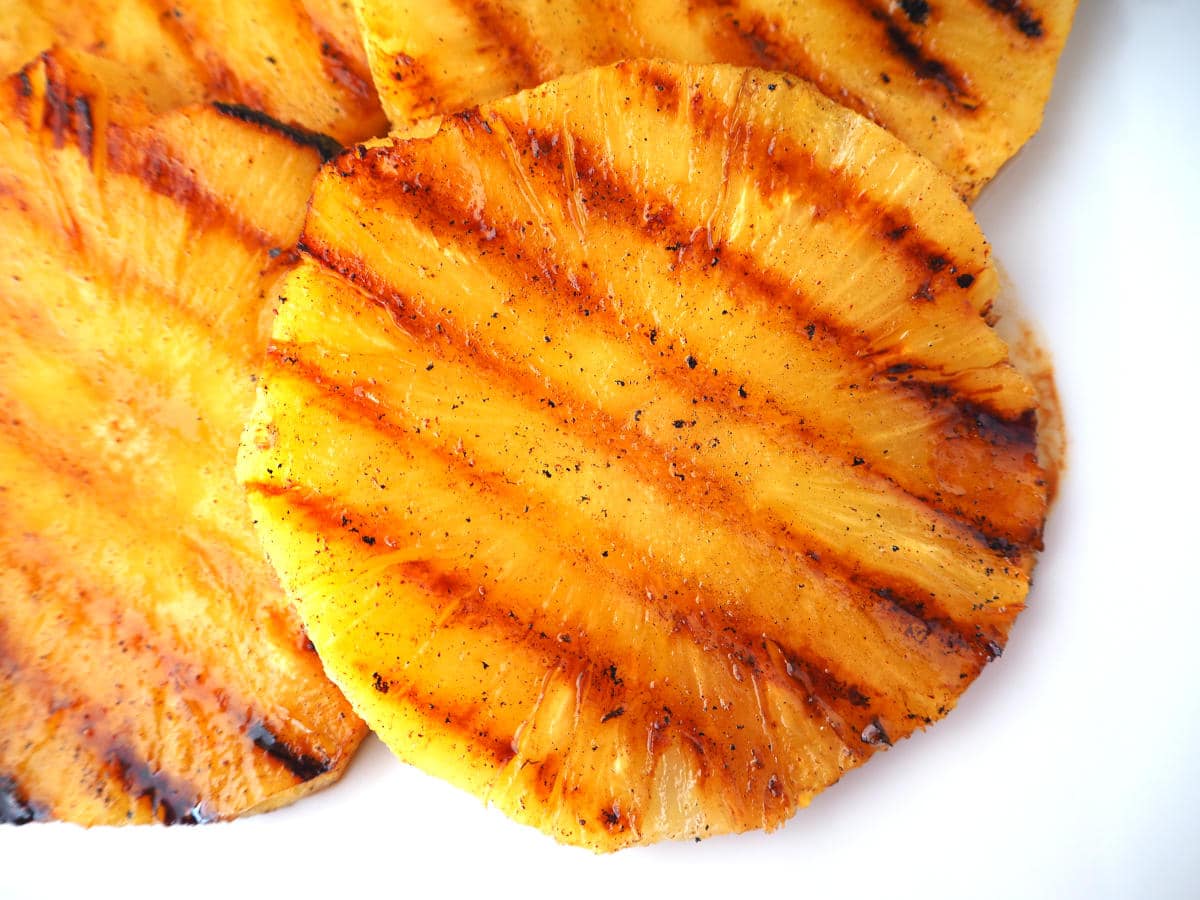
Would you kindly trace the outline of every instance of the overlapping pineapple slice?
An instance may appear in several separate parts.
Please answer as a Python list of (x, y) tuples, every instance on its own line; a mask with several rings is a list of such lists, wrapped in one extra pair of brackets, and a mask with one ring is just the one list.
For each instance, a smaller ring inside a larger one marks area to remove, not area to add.
[(124, 89), (113, 66), (56, 52), (0, 84), (0, 505), (0, 822), (54, 817), (84, 824), (203, 821), (278, 806), (339, 777), (365, 729), (324, 673), (297, 617), (266, 562), (234, 471), (238, 438), (250, 408), (276, 296), (269, 288), (291, 256), (320, 154), (300, 133), (223, 108), (198, 107), (156, 117)]
[(605, 851), (641, 842), (774, 826), (871, 754), (944, 715), (985, 664), (999, 653), (1025, 597), (1046, 507), (1031, 392), (985, 319), (997, 280), (976, 223), (939, 171), (882, 130), (792, 78), (732, 67), (635, 62), (579, 74), (430, 125), (429, 138), (375, 142), (338, 158), (319, 176), (301, 241), (304, 260), (280, 287), (280, 312), (238, 466), (267, 550), (331, 676), (395, 753), (565, 841)]
[(403, 126), (429, 115), (451, 113), (589, 66), (635, 57), (659, 57), (690, 62), (725, 62), (787, 71), (810, 80), (828, 96), (878, 122), (938, 164), (967, 196), (973, 196), (1039, 127), (1055, 69), (1073, 17), (1077, 0), (805, 0), (799, 3), (782, 0), (634, 0), (618, 3), (589, 0), (495, 0), (433, 4), (412, 0), (355, 0), (376, 84), (393, 126)]
[(325, 133), (346, 144), (385, 132), (386, 122), (371, 80), (355, 17), (346, 0), (257, 0), (251, 3), (228, 0), (120, 0), (77, 2), (58, 0), (7, 0), (0, 22), (0, 71), (9, 74), (52, 45), (97, 54), (118, 63), (144, 83), (147, 95), (161, 111), (185, 104), (213, 100), (250, 106), (288, 123)]

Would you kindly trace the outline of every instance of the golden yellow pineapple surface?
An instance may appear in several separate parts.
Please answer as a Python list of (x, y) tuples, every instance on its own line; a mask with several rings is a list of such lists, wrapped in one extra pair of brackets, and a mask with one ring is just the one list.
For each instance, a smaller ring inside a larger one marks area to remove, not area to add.
[(292, 251), (320, 154), (297, 133), (243, 120), (236, 108), (196, 107), (160, 116), (93, 71), (115, 72), (111, 67), (55, 52), (0, 84), (0, 461), (0, 820), (55, 818), (86, 824), (207, 821), (280, 805), (340, 776), (365, 729), (324, 673), (298, 618), (264, 559), (234, 468), (238, 439), (250, 408), (276, 295), (269, 288)]
[(426, 139), (378, 141), (335, 159), (319, 176), (301, 240), (303, 263), (280, 285), (280, 310), (238, 467), (266, 548), (332, 678), (395, 753), (565, 841), (598, 849), (778, 825), (847, 770), (946, 713), (985, 664), (1000, 653), (1026, 594), (1046, 508), (1031, 392), (986, 320), (997, 279), (977, 225), (940, 172), (883, 131), (792, 78), (733, 67), (637, 62), (586, 72), (430, 125)]
[(629, 2), (502, 0), (432, 4), (418, 0), (355, 0), (375, 81), (394, 127), (431, 115), (452, 113), (584, 68), (628, 58), (658, 57), (695, 63), (722, 62), (786, 71), (810, 80), (829, 97), (875, 120), (942, 167), (966, 196), (974, 195), (1039, 127), (1055, 68), (1072, 21), (1076, 0), (960, 0), (885, 2), (881, 0), (633, 0)]
[(190, 102), (215, 101), (243, 104), (291, 124), (322, 132), (346, 144), (385, 132), (386, 122), (373, 86), (355, 17), (347, 0), (182, 0), (169, 3), (152, 0), (115, 0), (80, 2), (57, 0), (7, 0), (0, 21), (0, 74), (13, 73), (37, 54), (52, 47), (91, 52), (117, 63), (140, 83), (158, 109), (167, 110)]

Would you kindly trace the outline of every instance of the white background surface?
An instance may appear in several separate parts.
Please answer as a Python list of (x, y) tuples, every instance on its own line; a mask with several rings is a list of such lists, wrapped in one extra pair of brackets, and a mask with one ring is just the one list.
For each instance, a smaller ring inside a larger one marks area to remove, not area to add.
[(0, 896), (239, 897), (353, 896), (578, 897), (706, 896), (1071, 898), (1200, 897), (1200, 497), (1196, 432), (1200, 317), (1200, 3), (1192, 0), (1082, 0), (1042, 131), (985, 191), (975, 210), (1022, 307), (1037, 324), (1054, 355), (1071, 444), (1070, 461), (1051, 520), (1033, 594), (1002, 659), (988, 668), (947, 720), (851, 773), (779, 831), (626, 851), (608, 858), (561, 846), (394, 760), (371, 739), (342, 783), (289, 809), (237, 823), (200, 828), (94, 830), (58, 825), (0, 829)]

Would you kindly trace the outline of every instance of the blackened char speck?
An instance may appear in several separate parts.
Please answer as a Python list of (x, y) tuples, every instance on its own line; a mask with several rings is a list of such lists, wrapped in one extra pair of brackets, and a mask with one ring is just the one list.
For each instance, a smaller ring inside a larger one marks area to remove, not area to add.
[(862, 741), (866, 744), (876, 746), (881, 745), (892, 746), (892, 741), (877, 717), (864, 728), (860, 736)]
[(45, 812), (24, 797), (14, 779), (9, 776), (0, 776), (0, 824), (23, 825), (46, 818)]
[(928, 19), (930, 12), (929, 4), (924, 0), (901, 0), (901, 7), (908, 19), (913, 23), (919, 25), (925, 24)]

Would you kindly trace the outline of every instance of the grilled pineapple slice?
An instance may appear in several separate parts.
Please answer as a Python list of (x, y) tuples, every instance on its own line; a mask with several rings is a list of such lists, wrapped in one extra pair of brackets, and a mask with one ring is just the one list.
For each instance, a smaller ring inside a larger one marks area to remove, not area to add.
[(253, 401), (255, 375), (268, 335), (273, 280), (290, 256), (320, 157), (294, 130), (244, 122), (229, 109), (194, 108), (159, 117), (94, 75), (90, 63), (64, 54), (49, 54), (0, 85), (0, 513), (0, 821), (57, 818), (90, 825), (153, 821), (196, 822), (278, 806), (339, 777), (365, 729), (324, 673), (297, 617), (262, 555), (234, 469), (239, 433)]
[(145, 0), (113, 0), (109, 2), (68, 3), (61, 0), (8, 0), (0, 29), (0, 72), (11, 73), (38, 53), (54, 45), (99, 54), (146, 78), (151, 100), (163, 111), (187, 103), (215, 100), (251, 106), (288, 123), (325, 133), (346, 144), (385, 132), (387, 124), (374, 89), (353, 12), (344, 0), (260, 0), (250, 3), (227, 0), (182, 0), (168, 4)]
[(976, 223), (939, 171), (882, 130), (791, 78), (731, 67), (632, 62), (576, 75), (439, 122), (427, 139), (378, 141), (338, 158), (319, 175), (301, 240), (304, 262), (282, 283), (280, 312), (238, 466), (266, 547), (331, 677), (395, 753), (565, 841), (606, 851), (641, 842), (776, 826), (848, 769), (945, 713), (987, 662), (1000, 653), (1024, 600), (1046, 510), (1031, 391), (985, 319), (998, 281)]
[(827, 96), (873, 119), (939, 165), (968, 197), (978, 191), (1039, 127), (1055, 68), (1072, 20), (1077, 0), (944, 0), (940, 3), (752, 0), (694, 2), (679, 0), (639, 0), (618, 4), (578, 0), (492, 0), (486, 3), (433, 5), (415, 0), (355, 0), (376, 85), (394, 127), (428, 116), (451, 113), (589, 66), (635, 57), (661, 57), (690, 62), (723, 62), (787, 71), (812, 81)]

